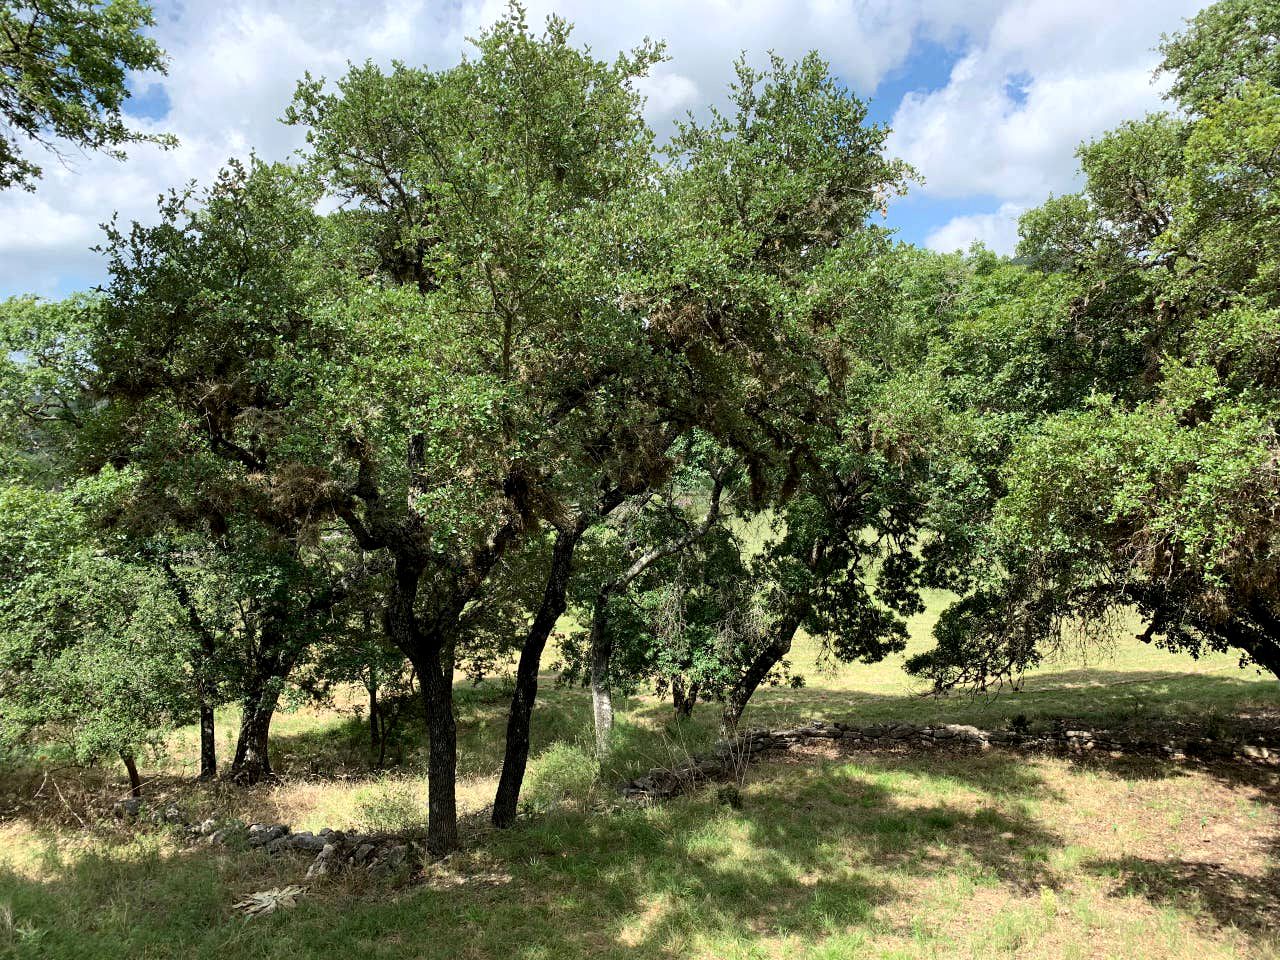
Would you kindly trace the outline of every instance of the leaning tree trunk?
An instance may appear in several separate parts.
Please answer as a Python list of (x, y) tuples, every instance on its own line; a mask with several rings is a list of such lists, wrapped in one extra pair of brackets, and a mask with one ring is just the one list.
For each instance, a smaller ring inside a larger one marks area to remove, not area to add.
[(724, 703), (721, 726), (722, 734), (728, 736), (736, 732), (743, 713), (752, 696), (770, 672), (790, 651), (795, 634), (803, 617), (806, 605), (796, 604), (783, 617), (775, 628), (769, 643), (759, 651), (742, 675), (729, 690)]
[(1270, 672), (1275, 678), (1280, 679), (1280, 644), (1271, 639), (1268, 643), (1255, 645), (1247, 651), (1250, 656), (1258, 666)]
[(142, 795), (142, 782), (137, 768), (134, 754), (130, 751), (125, 750), (120, 752), (120, 756), (127, 772), (130, 784), (130, 795), (134, 798), (140, 798)]
[(1248, 634), (1252, 642), (1235, 644), (1244, 650), (1257, 665), (1280, 679), (1280, 621), (1267, 606), (1255, 602), (1243, 605), (1250, 618), (1257, 624), (1257, 631), (1236, 631), (1242, 635)]
[(520, 791), (528, 760), (532, 711), (536, 697), (540, 660), (550, 634), (566, 606), (566, 597), (574, 550), (586, 526), (579, 524), (558, 534), (553, 548), (551, 564), (542, 601), (524, 641), (517, 669), (516, 684), (510, 707), (503, 765), (493, 807), (492, 823), (499, 828), (509, 827), (515, 821)]

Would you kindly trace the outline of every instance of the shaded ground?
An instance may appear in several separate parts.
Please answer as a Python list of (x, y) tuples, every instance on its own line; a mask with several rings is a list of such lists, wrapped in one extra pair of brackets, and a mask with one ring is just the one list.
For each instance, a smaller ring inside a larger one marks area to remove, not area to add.
[[(358, 875), (311, 885), (295, 910), (246, 922), (230, 906), (246, 893), (300, 881), (306, 861), (176, 844), (163, 833), (100, 822), (124, 787), (117, 770), (38, 770), (0, 782), (0, 956), (52, 958), (294, 957), (345, 958), (805, 957), (1278, 957), (1280, 790), (1275, 773), (1236, 764), (1183, 765), (1146, 758), (1072, 758), (942, 749), (859, 752), (840, 742), (805, 745), (748, 769), (740, 811), (720, 804), (713, 786), (661, 807), (619, 805), (609, 784), (595, 782), (586, 748), (587, 699), (583, 691), (556, 689), (548, 676), (537, 711), (528, 813), (514, 830), (497, 835), (482, 824), (497, 770), (506, 701), (501, 683), (459, 690), (463, 807), (471, 812), (468, 848), (406, 886), (379, 886)], [(1092, 667), (1060, 663), (1030, 677), (1022, 691), (1000, 698), (918, 698), (895, 663), (820, 674), (811, 648), (795, 658), (811, 685), (763, 691), (748, 720), (758, 726), (785, 726), (809, 719), (952, 721), (998, 727), (1020, 716), (1033, 727), (1064, 717), (1118, 729), (1159, 723), (1179, 733), (1272, 729), (1280, 698), (1275, 685), (1222, 659), (1197, 663), (1136, 646)], [(414, 737), (397, 768), (380, 775), (370, 770), (365, 726), (351, 709), (287, 712), (275, 729), (280, 783), (248, 789), (190, 784), (181, 763), (151, 764), (153, 798), (178, 801), (192, 818), (209, 813), (291, 822), (298, 830), (326, 826), (395, 829), (422, 823), (427, 789)], [(666, 704), (644, 698), (628, 702), (610, 775), (617, 778), (704, 747), (714, 734), (715, 711), (702, 707), (691, 724), (673, 725)], [(190, 755), (189, 731), (174, 743), (177, 756)]]
[(1157, 762), (1024, 758), (998, 751), (859, 754), (830, 743), (792, 751), (749, 771), (741, 811), (719, 805), (711, 789), (663, 807), (585, 813), (562, 807), (504, 834), (488, 834), (408, 888), (372, 888), (360, 877), (314, 886), (288, 914), (244, 922), (230, 913), (230, 903), (250, 891), (297, 881), (302, 863), (249, 852), (230, 854), (172, 848), (161, 836), (83, 838), (11, 824), (0, 838), (24, 844), (21, 858), (7, 842), (0, 897), (12, 913), (0, 945), (22, 957), (348, 957), (880, 956), (1209, 957), (1276, 956), (1275, 779), (1234, 768), (1191, 770)]

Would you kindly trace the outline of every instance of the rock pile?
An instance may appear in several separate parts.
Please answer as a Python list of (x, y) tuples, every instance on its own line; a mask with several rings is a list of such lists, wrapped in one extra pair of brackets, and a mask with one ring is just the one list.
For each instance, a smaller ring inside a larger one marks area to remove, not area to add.
[(288, 825), (280, 823), (245, 823), (239, 819), (221, 820), (210, 818), (198, 823), (189, 823), (175, 805), (149, 810), (142, 799), (130, 798), (114, 804), (114, 817), (127, 821), (148, 821), (157, 826), (170, 826), (180, 830), (188, 842), (239, 849), (258, 848), (271, 855), (305, 855), (313, 858), (306, 873), (308, 880), (354, 868), (363, 869), (373, 878), (389, 878), (410, 870), (424, 859), (424, 848), (416, 839), (398, 834), (366, 834), (325, 828), (317, 833), (307, 831), (293, 832)]
[(1084, 754), (1095, 751), (1114, 757), (1146, 755), (1181, 761), (1188, 759), (1230, 761), (1280, 766), (1280, 747), (1203, 738), (1178, 741), (1137, 740), (1102, 730), (1070, 729), (1061, 724), (1049, 731), (1035, 732), (987, 730), (964, 724), (919, 725), (901, 722), (864, 725), (815, 721), (810, 725), (774, 731), (752, 730), (734, 739), (719, 742), (712, 753), (696, 756), (675, 767), (654, 769), (622, 785), (622, 795), (635, 799), (654, 801), (672, 798), (701, 782), (732, 777), (760, 753), (787, 749), (797, 743), (835, 739), (865, 749), (916, 747), (961, 746), (987, 751), (993, 747), (1017, 750)]
[(178, 807), (174, 805), (169, 805), (163, 808), (148, 809), (145, 799), (132, 797), (113, 804), (112, 813), (115, 818), (130, 822), (145, 818), (155, 825), (173, 825), (186, 826), (186, 821)]
[(361, 868), (374, 878), (388, 878), (421, 861), (422, 851), (416, 841), (396, 834), (365, 834), (325, 828), (317, 833), (303, 831), (295, 833), (285, 824), (254, 823), (247, 826), (238, 821), (220, 822), (208, 820), (187, 830), (193, 842), (203, 842), (210, 845), (245, 846), (261, 849), (270, 855), (301, 854), (314, 857), (306, 873), (307, 879), (341, 872), (350, 868)]

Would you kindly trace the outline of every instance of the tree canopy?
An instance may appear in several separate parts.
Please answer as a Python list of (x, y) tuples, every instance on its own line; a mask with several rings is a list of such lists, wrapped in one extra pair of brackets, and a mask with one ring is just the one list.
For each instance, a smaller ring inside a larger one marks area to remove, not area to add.
[[(740, 59), (722, 105), (690, 116), (663, 142), (645, 120), (642, 81), (666, 53), (649, 41), (608, 61), (575, 43), (569, 24), (553, 16), (539, 32), (515, 5), (475, 39), (473, 54), (446, 68), (358, 63), (336, 80), (304, 76), (284, 117), (307, 141), (290, 163), (230, 160), (211, 183), (183, 185), (162, 197), (152, 223), (108, 224), (103, 245), (111, 280), (98, 292), (52, 303), (26, 296), (0, 305), (0, 690), (7, 746), (57, 739), (83, 759), (116, 752), (128, 761), (173, 725), (199, 719), (202, 776), (216, 775), (215, 708), (238, 702), (242, 724), (228, 772), (242, 783), (272, 776), (269, 727), (285, 692), (324, 698), (340, 685), (363, 685), (377, 763), (407, 700), (428, 731), (429, 847), (442, 854), (458, 844), (455, 679), (507, 675), (505, 746), (491, 817), (500, 828), (516, 821), (543, 661), (554, 646), (564, 682), (591, 686), (597, 754), (610, 754), (614, 692), (669, 692), (677, 716), (713, 700), (730, 734), (762, 685), (805, 682), (788, 661), (796, 636), (808, 634), (828, 661), (871, 663), (903, 650), (926, 588), (956, 595), (912, 669), (940, 689), (1012, 679), (1066, 639), (1137, 626), (1142, 639), (1192, 653), (1229, 649), (1280, 675), (1276, 420), (1280, 333), (1280, 90), (1271, 4), (1223, 0), (1162, 46), (1174, 109), (1129, 121), (1078, 150), (1084, 187), (1025, 214), (1017, 256), (937, 254), (897, 242), (875, 216), (914, 176), (886, 152), (888, 133), (820, 57)], [(143, 7), (119, 1), (5, 13), (4, 32), (53, 37), (71, 87), (9, 71), (0, 82), (95, 98), (70, 135), (96, 147), (135, 139), (119, 118), (124, 70), (161, 66)], [(0, 184), (29, 182), (39, 171), (13, 153), (0, 155)], [(83, 44), (106, 38), (124, 46), (85, 67)], [(56, 39), (55, 15), (82, 18), (75, 43)]]
[(1069, 633), (1104, 631), (1139, 615), (1142, 639), (1191, 652), (1232, 649), (1270, 672), (1280, 671), (1279, 596), (1275, 591), (1276, 408), (1273, 376), (1278, 318), (1276, 228), (1280, 90), (1274, 64), (1277, 22), (1271, 4), (1226, 2), (1207, 9), (1163, 46), (1172, 93), (1184, 111), (1131, 122), (1080, 149), (1085, 191), (1051, 201), (1023, 218), (1020, 254), (1035, 268), (1060, 279), (1065, 295), (1051, 314), (1082, 332), (1031, 354), (1043, 358), (1075, 344), (1088, 344), (1061, 400), (1044, 406), (998, 457), (981, 544), (978, 588), (943, 618), (938, 649), (917, 659), (914, 666), (941, 685), (984, 682), (1021, 671)]

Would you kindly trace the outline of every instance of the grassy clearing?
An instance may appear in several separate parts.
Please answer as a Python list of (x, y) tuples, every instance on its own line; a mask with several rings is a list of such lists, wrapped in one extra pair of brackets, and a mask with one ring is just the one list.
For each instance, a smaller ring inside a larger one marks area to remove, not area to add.
[[(1275, 923), (1280, 914), (1280, 789), (1273, 774), (1135, 760), (1032, 758), (1004, 753), (847, 753), (830, 744), (805, 748), (750, 769), (741, 811), (717, 804), (712, 788), (657, 809), (623, 808), (591, 773), (585, 694), (555, 687), (548, 676), (535, 719), (535, 757), (526, 796), (531, 812), (516, 830), (494, 835), (474, 821), (469, 847), (410, 887), (379, 887), (355, 876), (312, 886), (294, 911), (246, 922), (229, 909), (245, 893), (299, 881), (305, 862), (173, 846), (161, 833), (129, 833), (110, 825), (84, 830), (121, 786), (113, 771), (56, 771), (49, 780), (12, 777), (0, 827), (0, 957), (501, 957), (505, 960), (574, 957), (1280, 957)], [(1198, 662), (1123, 643), (1107, 659), (1050, 663), (1001, 698), (921, 698), (896, 657), (883, 664), (817, 671), (814, 646), (805, 644), (793, 659), (807, 687), (763, 690), (748, 722), (773, 726), (805, 719), (947, 719), (996, 726), (1021, 713), (1033, 725), (1064, 716), (1100, 725), (1161, 724), (1217, 727), (1280, 713), (1277, 685), (1221, 656)], [(410, 751), (401, 767), (379, 778), (369, 772), (364, 727), (352, 711), (337, 709), (287, 712), (275, 728), (282, 782), (248, 791), (178, 782), (182, 764), (162, 766), (154, 793), (175, 798), (190, 811), (286, 820), (297, 827), (403, 828), (422, 822), (426, 793), (420, 757)], [(639, 697), (627, 703), (610, 777), (671, 759), (713, 737), (714, 710), (704, 706), (691, 724), (673, 726), (667, 705)], [(492, 796), (505, 717), (501, 683), (459, 689), (463, 808), (478, 813)], [(914, 626), (923, 639), (931, 616), (925, 613)]]

